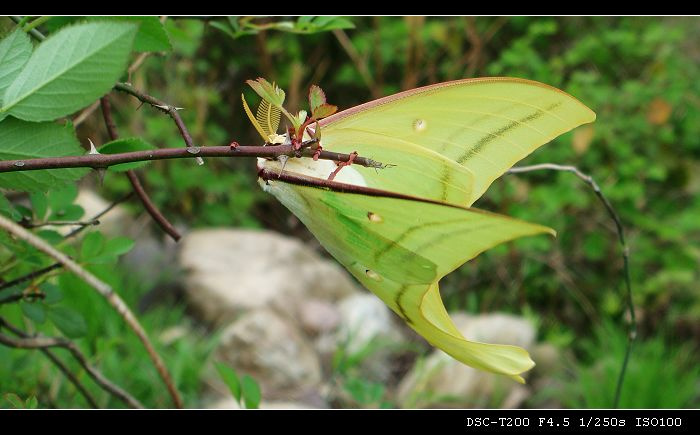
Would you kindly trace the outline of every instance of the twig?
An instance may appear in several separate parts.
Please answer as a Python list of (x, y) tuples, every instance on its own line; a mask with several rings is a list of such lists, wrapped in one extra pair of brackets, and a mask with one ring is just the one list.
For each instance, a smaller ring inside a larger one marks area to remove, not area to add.
[(155, 350), (142, 326), (125, 303), (111, 287), (83, 268), (65, 254), (59, 251), (48, 243), (31, 232), (0, 214), (0, 227), (9, 233), (33, 246), (53, 258), (92, 287), (107, 300), (110, 305), (116, 310), (141, 341), (158, 372), (167, 387), (176, 407), (181, 408), (183, 404), (179, 394), (165, 365)]
[(4, 327), (9, 330), (14, 334), (20, 337), (16, 339), (0, 334), (0, 343), (14, 348), (31, 349), (39, 349), (49, 357), (79, 390), (93, 407), (98, 407), (95, 401), (68, 369), (48, 348), (53, 347), (59, 347), (67, 349), (95, 382), (106, 391), (116, 397), (123, 401), (129, 406), (133, 408), (144, 408), (142, 404), (127, 392), (109, 380), (98, 370), (90, 364), (86, 358), (73, 342), (60, 338), (37, 336), (32, 337), (9, 323), (0, 317), (0, 328)]
[[(178, 108), (137, 90), (127, 83), (117, 83), (113, 88), (136, 97), (141, 102), (146, 103), (159, 110), (169, 115), (175, 123), (187, 147), (195, 147), (191, 136), (187, 128), (181, 118), (178, 112), (182, 108)], [(201, 157), (196, 157), (196, 161), (200, 165), (204, 163)]]
[(130, 170), (126, 174), (131, 184), (134, 191), (141, 201), (145, 209), (162, 230), (166, 233), (176, 242), (180, 240), (182, 236), (160, 211), (152, 201), (145, 191), (136, 174), (134, 171)]
[(0, 298), (0, 305), (8, 303), (13, 303), (25, 299), (44, 299), (46, 295), (42, 292), (34, 292), (30, 293), (21, 293), (11, 294), (4, 298)]
[(613, 219), (622, 249), (623, 261), (624, 278), (626, 286), (626, 294), (630, 318), (630, 323), (628, 329), (628, 341), (619, 377), (617, 382), (616, 391), (613, 403), (614, 408), (618, 408), (623, 383), (628, 365), (630, 355), (636, 335), (636, 318), (632, 295), (631, 280), (629, 266), (629, 260), (630, 252), (625, 240), (623, 224), (612, 205), (603, 194), (599, 186), (591, 176), (585, 174), (575, 167), (548, 163), (535, 165), (518, 167), (511, 168), (506, 174), (515, 174), (543, 170), (552, 170), (572, 173), (591, 187), (608, 212), (609, 216)]
[(0, 291), (14, 286), (23, 282), (31, 280), (61, 267), (61, 263), (56, 263), (41, 269), (34, 271), (10, 281), (4, 283), (0, 285)]
[[(153, 219), (165, 233), (166, 233), (176, 242), (180, 240), (181, 236), (175, 228), (158, 209), (147, 194), (134, 170), (128, 170), (126, 175), (130, 182), (134, 191), (141, 201), (144, 207)], [(114, 140), (118, 139), (118, 134), (111, 112), (111, 107), (107, 96), (100, 99), (103, 116), (110, 139)]]
[(50, 221), (34, 223), (33, 222), (23, 223), (21, 224), (26, 228), (36, 228), (46, 226), (74, 226), (78, 225), (83, 226), (89, 226), (98, 225), (101, 223), (97, 220), (92, 220), (88, 221)]
[[(62, 263), (54, 263), (54, 264), (19, 277), (11, 281), (0, 284), (0, 291), (39, 277), (54, 270), (62, 267)], [(96, 221), (110, 211), (115, 207), (129, 198), (134, 193), (129, 191), (129, 193), (115, 201), (106, 208), (94, 216), (91, 220)], [(83, 231), (86, 227), (86, 225), (81, 225), (64, 236), (64, 240), (73, 237)]]
[[(92, 221), (97, 221), (113, 209), (118, 205), (130, 198), (133, 192), (129, 192), (111, 203), (108, 207), (98, 213), (91, 218)], [(84, 230), (87, 227), (83, 225), (73, 230), (65, 235), (64, 239), (68, 239), (75, 236)]]
[[(313, 157), (315, 151), (307, 148), (300, 150), (294, 150), (293, 145), (245, 146), (234, 147), (226, 146), (211, 146), (188, 148), (167, 148), (112, 154), (88, 154), (80, 156), (72, 156), (0, 161), (0, 173), (65, 168), (76, 168), (83, 167), (97, 169), (103, 169), (117, 164), (144, 161), (184, 158), (205, 157), (255, 157), (276, 158), (282, 156), (295, 157), (299, 155), (303, 157)], [(320, 159), (341, 162), (347, 162), (351, 155), (322, 150), (319, 155)], [(384, 168), (383, 164), (374, 160), (363, 157), (356, 157), (352, 164), (373, 168)], [(301, 144), (307, 146), (314, 141), (307, 141)]]

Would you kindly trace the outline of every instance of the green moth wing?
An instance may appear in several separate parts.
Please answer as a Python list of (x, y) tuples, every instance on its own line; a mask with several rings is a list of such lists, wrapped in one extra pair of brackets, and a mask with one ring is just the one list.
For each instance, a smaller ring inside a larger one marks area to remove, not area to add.
[(557, 136), (595, 118), (595, 114), (572, 96), (541, 83), (511, 78), (484, 78), (448, 82), (404, 92), (355, 107), (320, 120), (321, 144), (324, 149), (344, 153), (357, 153), (389, 165), (381, 170), (357, 166), (345, 167), (329, 182), (328, 177), (337, 170), (333, 162), (294, 157), (284, 162), (258, 159), (259, 182), (302, 221), (326, 249), (360, 282), (379, 297), (430, 343), (462, 362), (476, 368), (509, 376), (523, 383), (522, 373), (534, 365), (526, 350), (513, 346), (472, 342), (465, 339), (448, 316), (440, 297), (438, 280), (488, 248), (521, 237), (554, 231), (545, 227), (470, 208), (471, 204), (483, 194), (492, 182), (518, 161)]
[(484, 193), (491, 183), (517, 162), (556, 137), (578, 126), (595, 120), (595, 113), (569, 94), (541, 83), (517, 78), (479, 78), (453, 81), (419, 88), (383, 98), (340, 112), (320, 121), (324, 149), (345, 153), (356, 151), (361, 155), (396, 166), (377, 172), (370, 168), (357, 168), (368, 186), (440, 201), (469, 206)]
[[(512, 346), (494, 345), (467, 341), (459, 332), (447, 314), (441, 301), (437, 282), (444, 276), (485, 250), (504, 242), (524, 236), (552, 232), (549, 228), (500, 215), (469, 208), (399, 195), (390, 197), (384, 192), (371, 189), (355, 192), (355, 186), (332, 183), (333, 189), (318, 186), (297, 184), (277, 179), (272, 174), (264, 183), (264, 189), (271, 193), (300, 219), (328, 251), (359, 281), (378, 296), (416, 331), (434, 345), (466, 364), (480, 369), (511, 376), (521, 381), (519, 374), (535, 365), (525, 350)], [(306, 177), (290, 175), (303, 183)]]

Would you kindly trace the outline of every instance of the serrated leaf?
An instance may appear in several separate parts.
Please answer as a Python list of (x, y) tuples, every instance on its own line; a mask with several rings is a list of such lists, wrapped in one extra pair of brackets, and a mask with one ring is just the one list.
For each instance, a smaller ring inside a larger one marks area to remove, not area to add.
[(43, 305), (38, 302), (22, 302), (20, 305), (22, 311), (25, 316), (35, 322), (41, 324), (46, 320), (46, 312)]
[(43, 302), (46, 304), (53, 304), (58, 302), (62, 300), (63, 296), (61, 289), (56, 285), (51, 283), (45, 282), (39, 286), (40, 291), (42, 291), (45, 295)]
[(310, 87), (308, 96), (309, 104), (312, 114), (316, 108), (326, 103), (326, 97), (324, 91), (318, 86), (314, 84)]
[(234, 369), (224, 364), (220, 363), (215, 363), (216, 368), (221, 378), (225, 382), (236, 401), (241, 401), (241, 387), (239, 379), (237, 374)]
[(338, 110), (337, 106), (327, 104), (323, 104), (318, 107), (312, 112), (312, 116), (316, 119), (321, 119), (329, 116), (333, 114)]
[[(54, 123), (33, 123), (10, 118), (0, 122), (0, 160), (16, 160), (45, 157), (57, 157), (83, 154), (84, 150), (80, 146), (76, 138), (72, 125), (68, 124), (64, 126)], [(52, 187), (62, 186), (81, 178), (89, 170), (81, 168), (73, 168), (5, 173), (0, 174), (0, 187), (26, 191), (33, 191), (46, 190)]]
[(261, 392), (260, 388), (258, 384), (252, 377), (248, 375), (244, 375), (241, 379), (241, 390), (244, 402), (247, 409), (257, 409), (259, 406), (261, 398)]
[(84, 336), (87, 330), (86, 322), (82, 314), (70, 308), (62, 306), (57, 306), (48, 310), (48, 317), (59, 330), (69, 338), (78, 338)]
[[(98, 151), (103, 154), (115, 154), (127, 152), (140, 151), (155, 149), (155, 146), (143, 140), (142, 138), (125, 138), (106, 143)], [(123, 172), (145, 166), (150, 162), (147, 161), (143, 161), (139, 162), (134, 162), (115, 165), (108, 168), (110, 171)]]
[(105, 241), (104, 237), (99, 231), (94, 231), (87, 234), (83, 239), (81, 247), (81, 257), (83, 261), (90, 261), (94, 257), (102, 253), (104, 249), (105, 245)]
[(20, 397), (17, 394), (13, 393), (7, 393), (3, 395), (4, 399), (8, 402), (16, 409), (22, 409), (24, 408), (24, 404)]
[(18, 28), (0, 41), (0, 107), (2, 104), (2, 97), (6, 89), (14, 80), (31, 56), (32, 50), (32, 45), (28, 36), (22, 30)]
[(109, 91), (125, 69), (137, 29), (134, 23), (94, 22), (65, 27), (41, 43), (36, 49), (19, 74), (5, 92), (0, 113), (5, 112), (15, 117), (29, 121), (46, 121), (68, 115), (89, 104)]

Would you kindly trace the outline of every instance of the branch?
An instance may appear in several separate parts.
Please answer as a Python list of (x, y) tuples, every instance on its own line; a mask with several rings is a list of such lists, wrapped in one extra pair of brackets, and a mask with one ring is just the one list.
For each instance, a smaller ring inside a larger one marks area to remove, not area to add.
[[(62, 267), (62, 263), (54, 263), (54, 264), (38, 270), (28, 273), (13, 280), (0, 284), (0, 291), (39, 277), (54, 270)], [(123, 202), (131, 196), (133, 192), (129, 192), (129, 193), (115, 201), (106, 208), (97, 214), (92, 219), (92, 221), (96, 221), (110, 211), (119, 204)], [(65, 240), (75, 236), (84, 230), (87, 225), (82, 225), (68, 233), (64, 238)]]
[(94, 381), (109, 393), (123, 401), (129, 406), (133, 408), (144, 408), (142, 404), (128, 393), (105, 377), (101, 372), (91, 365), (73, 342), (60, 338), (37, 336), (32, 337), (10, 324), (0, 317), (0, 329), (2, 326), (21, 338), (16, 339), (0, 334), (0, 343), (13, 348), (30, 349), (39, 349), (51, 359), (85, 397), (92, 407), (97, 408), (97, 404), (90, 394), (85, 389), (60, 359), (52, 352), (47, 348), (54, 347), (59, 347), (67, 349)]
[[(315, 151), (307, 148), (295, 151), (292, 145), (271, 145), (269, 146), (240, 146), (233, 148), (229, 146), (211, 146), (188, 148), (167, 148), (111, 154), (88, 154), (80, 156), (72, 156), (0, 161), (0, 173), (52, 169), (86, 167), (84, 168), (103, 169), (119, 164), (134, 162), (184, 158), (205, 157), (253, 157), (276, 158), (281, 156), (296, 157), (314, 157)], [(319, 154), (318, 159), (330, 160), (338, 162), (348, 162), (352, 154), (344, 154), (323, 150)], [(357, 157), (353, 160), (353, 164), (373, 168), (382, 168), (386, 165), (365, 157)], [(303, 143), (302, 146), (307, 146), (315, 141), (311, 140)]]
[(592, 177), (582, 172), (577, 168), (573, 166), (567, 166), (548, 163), (529, 166), (515, 167), (506, 172), (506, 174), (515, 174), (543, 170), (551, 170), (572, 173), (591, 187), (600, 201), (603, 203), (609, 215), (613, 220), (615, 224), (619, 242), (622, 248), (624, 276), (626, 287), (626, 294), (630, 317), (630, 322), (628, 332), (628, 341), (625, 354), (617, 384), (613, 407), (618, 408), (621, 391), (634, 341), (636, 338), (636, 318), (632, 295), (631, 280), (629, 266), (630, 251), (626, 243), (622, 222), (609, 201), (603, 194), (599, 186)]
[(31, 280), (61, 267), (61, 263), (56, 263), (41, 269), (34, 271), (10, 281), (4, 283), (0, 285), (0, 291), (14, 286), (23, 282)]
[(170, 375), (165, 365), (160, 357), (156, 352), (145, 331), (126, 304), (112, 288), (64, 254), (39, 237), (0, 214), (0, 227), (12, 235), (26, 242), (50, 256), (60, 263), (68, 270), (72, 272), (96, 290), (119, 314), (138, 337), (144, 346), (156, 369), (166, 385), (176, 407), (182, 408), (183, 404)]
[[(169, 115), (175, 123), (187, 147), (195, 147), (191, 136), (187, 128), (181, 118), (178, 112), (182, 108), (178, 108), (149, 95), (141, 92), (132, 87), (130, 84), (124, 83), (117, 83), (114, 87), (115, 90), (121, 91), (131, 95), (139, 99), (142, 103), (146, 103)], [(200, 166), (204, 163), (201, 157), (196, 157), (196, 161)]]
[[(175, 228), (158, 209), (146, 192), (134, 170), (128, 170), (126, 175), (130, 182), (134, 191), (141, 201), (144, 207), (150, 215), (159, 226), (165, 232), (176, 242), (180, 240), (181, 236)], [(101, 107), (107, 130), (112, 141), (118, 139), (118, 133), (111, 114), (111, 107), (107, 96), (100, 98)]]

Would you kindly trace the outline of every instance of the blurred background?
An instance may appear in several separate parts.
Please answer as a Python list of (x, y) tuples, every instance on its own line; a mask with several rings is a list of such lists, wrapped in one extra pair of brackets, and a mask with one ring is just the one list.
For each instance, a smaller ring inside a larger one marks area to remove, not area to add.
[[(96, 264), (93, 269), (122, 292), (157, 342), (190, 407), (236, 407), (216, 368), (216, 362), (253, 377), (262, 389), (262, 407), (611, 407), (627, 340), (627, 310), (622, 257), (613, 222), (590, 188), (571, 174), (547, 172), (503, 176), (474, 206), (553, 227), (558, 238), (532, 237), (488, 251), (441, 281), (444, 303), (468, 336), (528, 347), (537, 363), (525, 386), (468, 369), (437, 353), (342, 271), (293, 215), (258, 187), (252, 159), (209, 159), (203, 167), (189, 160), (155, 161), (139, 173), (156, 204), (187, 236), (177, 245), (167, 240), (134, 199), (121, 205), (113, 220), (104, 219), (101, 232), (131, 236), (137, 242), (118, 267)], [(540, 81), (569, 92), (597, 113), (597, 121), (561, 136), (520, 163), (550, 162), (575, 166), (593, 176), (622, 219), (627, 235), (638, 332), (621, 398), (620, 407), (683, 408), (700, 406), (700, 196), (700, 19), (676, 17), (345, 17), (306, 33), (293, 32), (298, 17), (166, 19), (173, 52), (148, 56), (129, 79), (135, 87), (183, 109), (181, 113), (197, 145), (256, 144), (260, 141), (241, 108), (241, 93), (256, 101), (244, 80), (265, 77), (285, 89), (290, 112), (305, 108), (309, 85), (320, 84), (330, 102), (342, 109), (403, 90), (448, 80), (485, 76), (511, 76)], [(83, 314), (87, 328), (78, 342), (98, 363), (103, 371), (151, 407), (170, 405), (139, 344), (104, 303), (87, 292), (77, 279), (61, 274), (54, 284), (62, 289), (66, 303)], [(84, 399), (38, 354), (0, 347), (0, 376), (4, 390), (37, 397), (41, 406), (86, 407)], [(111, 95), (121, 136), (140, 136), (162, 148), (184, 145), (170, 119), (124, 95)], [(53, 193), (54, 204), (79, 204), (87, 214), (130, 191), (126, 178), (108, 172), (103, 178), (91, 173), (78, 190)], [(80, 140), (108, 141), (99, 111), (78, 126)], [(104, 397), (104, 406), (123, 406), (119, 401)]]

